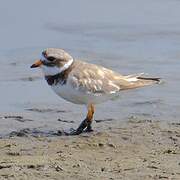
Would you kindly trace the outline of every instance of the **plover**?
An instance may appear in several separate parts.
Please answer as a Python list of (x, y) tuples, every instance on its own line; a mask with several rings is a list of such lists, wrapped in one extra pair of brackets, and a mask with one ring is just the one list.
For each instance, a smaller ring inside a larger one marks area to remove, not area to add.
[(161, 82), (159, 78), (144, 77), (140, 74), (134, 75), (125, 75), (125, 76), (106, 68), (99, 65), (92, 64), (79, 60), (73, 58), (72, 56), (62, 49), (56, 48), (48, 48), (41, 53), (41, 58), (34, 63), (31, 67), (32, 68), (40, 67), (44, 74), (46, 80), (48, 84), (53, 90), (56, 94), (66, 100), (76, 104), (82, 104), (87, 106), (87, 115), (78, 128), (70, 133), (72, 135), (76, 135), (80, 134), (84, 131), (92, 131), (91, 125), (95, 109), (95, 104), (101, 103), (115, 98), (121, 91), (143, 87), (147, 85), (150, 85)]

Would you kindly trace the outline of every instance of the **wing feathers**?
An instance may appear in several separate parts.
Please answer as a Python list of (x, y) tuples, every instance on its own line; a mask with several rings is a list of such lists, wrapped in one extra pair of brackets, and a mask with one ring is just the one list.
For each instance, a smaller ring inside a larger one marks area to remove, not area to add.
[(106, 68), (92, 64), (87, 63), (79, 61), (76, 61), (75, 68), (71, 71), (70, 82), (74, 88), (78, 89), (86, 93), (101, 94), (110, 94), (115, 93), (122, 90), (132, 89), (141, 87), (153, 84), (155, 83), (159, 83), (160, 79), (161, 78), (157, 78), (143, 77), (143, 73), (135, 75), (132, 75), (124, 76), (120, 74)]

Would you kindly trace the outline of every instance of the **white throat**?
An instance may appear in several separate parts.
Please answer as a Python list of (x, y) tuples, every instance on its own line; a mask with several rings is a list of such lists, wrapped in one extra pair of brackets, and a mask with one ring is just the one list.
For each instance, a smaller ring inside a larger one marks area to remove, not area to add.
[(65, 66), (60, 67), (54, 66), (54, 67), (43, 65), (41, 67), (43, 72), (45, 76), (52, 76), (62, 72), (69, 68), (72, 64), (73, 63), (73, 59), (71, 59), (65, 64), (63, 65)]

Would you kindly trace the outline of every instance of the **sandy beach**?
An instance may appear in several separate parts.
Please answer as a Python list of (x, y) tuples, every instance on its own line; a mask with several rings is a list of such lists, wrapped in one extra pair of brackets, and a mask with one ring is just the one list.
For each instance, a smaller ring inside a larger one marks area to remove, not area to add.
[(127, 122), (121, 122), (121, 126), (108, 128), (104, 131), (95, 131), (89, 134), (85, 133), (78, 136), (55, 136), (51, 137), (43, 136), (33, 136), (32, 134), (26, 133), (17, 135), (11, 135), (11, 137), (4, 138), (0, 140), (0, 179), (15, 179), (19, 180), (32, 179), (52, 179), (56, 180), (63, 179), (67, 180), (72, 179), (84, 180), (88, 179), (129, 179), (133, 180), (158, 179), (180, 179), (180, 125), (179, 123), (157, 122), (153, 122), (149, 120), (143, 120), (131, 119)]
[[(68, 0), (55, 0), (51, 1), (43, 0), (34, 0), (28, 1), (21, 0), (17, 1), (1, 1), (0, 12), (0, 20), (1, 24), (0, 33), (0, 157), (0, 180), (75, 180), (160, 180), (180, 180), (180, 100), (179, 96), (180, 86), (180, 1), (174, 0), (153, 0), (149, 1), (139, 0), (114, 1), (94, 0), (89, 1), (79, 0), (74, 1)], [(164, 83), (154, 86), (121, 93), (119, 99), (102, 104), (97, 105), (93, 124), (94, 132), (77, 136), (64, 136), (56, 132), (77, 127), (86, 115), (86, 107), (79, 106), (66, 101), (56, 95), (44, 80), (44, 77), (39, 69), (29, 69), (35, 60), (41, 57), (41, 52), (48, 47), (63, 48), (75, 59), (81, 59), (90, 63), (98, 64), (124, 75), (143, 73), (153, 77), (160, 77)]]

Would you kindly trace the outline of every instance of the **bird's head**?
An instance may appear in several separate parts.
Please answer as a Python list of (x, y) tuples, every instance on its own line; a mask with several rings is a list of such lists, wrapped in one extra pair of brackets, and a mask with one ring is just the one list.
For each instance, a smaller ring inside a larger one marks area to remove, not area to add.
[(34, 63), (31, 67), (31, 68), (35, 68), (38, 67), (42, 68), (43, 72), (44, 72), (45, 76), (52, 76), (62, 72), (69, 68), (73, 62), (73, 59), (68, 53), (61, 49), (53, 48), (49, 48), (45, 50), (44, 50), (41, 55), (41, 58)]

